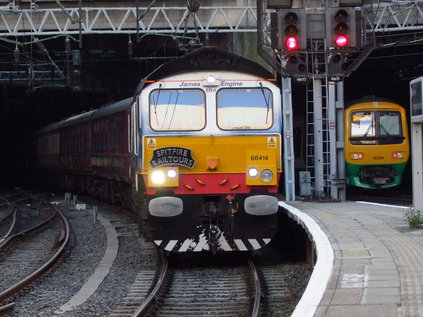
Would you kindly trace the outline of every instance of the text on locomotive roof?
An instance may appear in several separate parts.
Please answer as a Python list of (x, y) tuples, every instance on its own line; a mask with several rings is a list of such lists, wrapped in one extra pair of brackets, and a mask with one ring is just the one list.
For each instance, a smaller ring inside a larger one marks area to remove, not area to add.
[[(241, 81), (221, 81), (219, 86), (224, 87), (241, 87), (243, 86), (243, 82)], [(179, 86), (180, 87), (199, 87), (202, 85), (198, 82), (188, 82), (182, 81)]]

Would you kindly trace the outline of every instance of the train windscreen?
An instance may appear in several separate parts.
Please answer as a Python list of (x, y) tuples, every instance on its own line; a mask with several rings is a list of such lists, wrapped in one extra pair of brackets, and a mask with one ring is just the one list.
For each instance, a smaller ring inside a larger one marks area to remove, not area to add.
[(194, 131), (203, 129), (206, 123), (205, 108), (205, 96), (203, 91), (199, 89), (158, 89), (151, 92), (149, 100), (150, 108), (150, 124), (152, 129), (158, 131)]
[(271, 128), (273, 124), (273, 111), (272, 94), (269, 89), (261, 88), (242, 88), (238, 89), (222, 89), (217, 92), (217, 119), (219, 128), (226, 130), (263, 130)]
[(350, 140), (352, 144), (395, 144), (402, 143), (403, 139), (404, 139), (402, 131), (401, 116), (400, 112), (396, 111), (360, 111), (352, 113), (350, 136)]

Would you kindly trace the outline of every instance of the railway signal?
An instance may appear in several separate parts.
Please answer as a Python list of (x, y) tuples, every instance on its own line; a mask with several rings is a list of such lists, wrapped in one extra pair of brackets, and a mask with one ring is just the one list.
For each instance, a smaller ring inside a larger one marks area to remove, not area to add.
[(300, 9), (287, 9), (278, 11), (279, 33), (279, 46), (281, 50), (283, 58), (283, 66), (286, 74), (291, 75), (300, 75), (306, 73), (306, 65), (300, 53), (305, 50), (307, 45), (306, 38), (306, 18), (305, 11)]
[(280, 27), (279, 27), (282, 50), (286, 53), (293, 53), (306, 48), (306, 26), (305, 11), (300, 9), (291, 9), (287, 10), (279, 10), (279, 17)]
[(359, 30), (356, 30), (356, 10), (352, 7), (342, 7), (340, 8), (328, 8), (326, 14), (326, 34), (327, 46), (332, 49), (341, 50), (352, 48), (356, 48), (358, 46), (356, 32)]

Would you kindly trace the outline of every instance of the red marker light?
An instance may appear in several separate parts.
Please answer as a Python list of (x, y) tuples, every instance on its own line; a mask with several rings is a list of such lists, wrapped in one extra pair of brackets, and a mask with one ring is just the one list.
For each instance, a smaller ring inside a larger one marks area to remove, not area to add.
[(286, 49), (290, 51), (297, 50), (299, 47), (298, 39), (296, 37), (290, 36), (286, 39), (285, 44)]
[(335, 40), (335, 42), (336, 46), (341, 47), (345, 47), (347, 46), (349, 41), (348, 42), (348, 37), (344, 35), (338, 35)]

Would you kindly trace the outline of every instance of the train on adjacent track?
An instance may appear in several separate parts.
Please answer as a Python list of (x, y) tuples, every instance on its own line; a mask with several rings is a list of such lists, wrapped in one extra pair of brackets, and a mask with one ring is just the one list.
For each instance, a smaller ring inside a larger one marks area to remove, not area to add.
[(393, 102), (380, 98), (371, 96), (358, 100), (345, 108), (344, 115), (344, 142), (345, 170), (347, 185), (367, 189), (384, 189), (397, 186), (401, 184), (406, 166), (410, 157), (410, 150), (406, 111), (402, 106)]
[(281, 134), (282, 128), (281, 91), (272, 74), (256, 63), (217, 48), (203, 48), (163, 65), (140, 82), (133, 97), (51, 124), (36, 133), (36, 167), (43, 180), (65, 189), (97, 196), (136, 209), (140, 216), (140, 231), (161, 248), (171, 252), (204, 251), (250, 251), (260, 249), (271, 241), (278, 227), (278, 200), (276, 196), (282, 171)]

